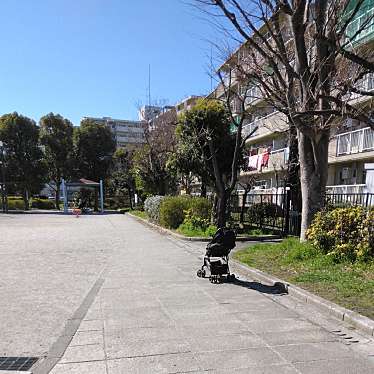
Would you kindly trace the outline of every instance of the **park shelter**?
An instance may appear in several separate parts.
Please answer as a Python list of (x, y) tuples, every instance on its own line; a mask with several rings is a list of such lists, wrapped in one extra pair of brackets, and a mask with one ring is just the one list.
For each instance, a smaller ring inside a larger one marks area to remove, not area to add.
[(87, 179), (82, 178), (76, 181), (67, 182), (64, 180), (62, 180), (62, 188), (64, 207), (64, 213), (68, 213), (68, 197), (69, 189), (76, 188), (80, 189), (83, 188), (93, 189), (98, 191), (99, 193), (100, 211), (102, 214), (104, 211), (104, 205), (103, 186), (103, 182), (101, 179), (99, 182), (95, 182)]

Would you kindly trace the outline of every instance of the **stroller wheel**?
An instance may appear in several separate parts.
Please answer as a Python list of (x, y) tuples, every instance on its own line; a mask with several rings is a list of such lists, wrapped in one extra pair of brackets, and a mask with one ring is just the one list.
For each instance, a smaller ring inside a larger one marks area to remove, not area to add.
[(229, 274), (227, 277), (227, 281), (230, 282), (231, 282), (235, 281), (236, 277), (235, 278), (235, 274)]
[(204, 278), (205, 278), (206, 273), (204, 269), (202, 270), (201, 271), (201, 277)]
[[(203, 270), (199, 269), (197, 272), (197, 276), (199, 277), (203, 277), (205, 274), (204, 275), (203, 274)], [(204, 272), (205, 273), (205, 270)]]

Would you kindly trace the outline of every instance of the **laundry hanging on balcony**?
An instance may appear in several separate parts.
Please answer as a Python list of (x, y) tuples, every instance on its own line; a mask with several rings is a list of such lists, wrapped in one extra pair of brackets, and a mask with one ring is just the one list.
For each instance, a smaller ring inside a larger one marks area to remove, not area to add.
[(254, 155), (249, 157), (248, 158), (248, 169), (249, 171), (253, 170), (257, 170), (258, 169), (259, 159), (259, 155)]
[(270, 152), (268, 151), (266, 151), (266, 152), (262, 154), (261, 167), (261, 168), (264, 167), (268, 167), (269, 160), (270, 156)]

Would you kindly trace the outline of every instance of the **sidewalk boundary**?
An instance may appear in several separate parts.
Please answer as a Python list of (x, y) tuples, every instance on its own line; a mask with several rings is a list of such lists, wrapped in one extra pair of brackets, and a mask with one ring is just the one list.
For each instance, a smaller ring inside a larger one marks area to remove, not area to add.
[[(283, 284), (287, 290), (289, 295), (294, 297), (306, 304), (310, 304), (318, 308), (320, 312), (326, 315), (330, 315), (353, 326), (357, 329), (371, 336), (374, 336), (374, 321), (371, 319), (358, 313), (338, 305), (303, 289), (285, 281), (257, 269), (243, 264), (233, 259), (229, 259), (239, 271), (245, 275), (261, 282), (272, 284), (277, 282)], [(188, 238), (152, 223), (139, 217), (126, 213), (137, 220), (141, 223), (154, 229), (163, 234), (169, 235), (184, 241), (207, 241), (210, 239), (201, 240), (201, 238)], [(257, 237), (257, 241), (261, 241)]]

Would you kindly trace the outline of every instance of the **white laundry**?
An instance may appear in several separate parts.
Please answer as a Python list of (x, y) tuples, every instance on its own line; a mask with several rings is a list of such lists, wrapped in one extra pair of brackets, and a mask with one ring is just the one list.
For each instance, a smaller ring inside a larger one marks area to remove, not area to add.
[(248, 169), (251, 170), (256, 170), (258, 167), (258, 161), (259, 157), (258, 155), (254, 155), (249, 157), (248, 158)]

